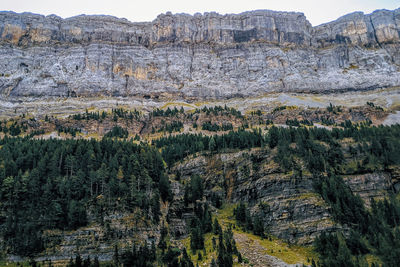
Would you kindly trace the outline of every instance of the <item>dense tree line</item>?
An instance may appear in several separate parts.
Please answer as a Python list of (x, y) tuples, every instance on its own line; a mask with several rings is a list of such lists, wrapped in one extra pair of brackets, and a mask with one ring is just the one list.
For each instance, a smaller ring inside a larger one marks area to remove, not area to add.
[(215, 132), (220, 131), (226, 131), (233, 130), (233, 125), (230, 123), (224, 123), (220, 126), (221, 125), (214, 123), (212, 123), (209, 121), (202, 123), (202, 130), (213, 131)]
[[(67, 265), (67, 267), (99, 267), (100, 265), (98, 258), (99, 257), (95, 257), (93, 260), (89, 257), (82, 259), (82, 258), (79, 254), (75, 256), (75, 259), (71, 258)], [(31, 266), (36, 266), (36, 263), (34, 264), (31, 263)], [(50, 261), (48, 266), (52, 266), (51, 262)]]
[(157, 108), (152, 111), (151, 115), (154, 117), (174, 117), (178, 115), (179, 114), (184, 114), (184, 108), (182, 107), (178, 110), (176, 106), (172, 109), (169, 107), (165, 110)]
[(92, 140), (34, 140), (26, 138), (5, 138), (0, 140), (0, 168), (1, 234), (6, 247), (9, 252), (21, 255), (29, 255), (41, 251), (45, 245), (41, 232), (46, 229), (74, 229), (87, 224), (87, 210), (90, 209), (100, 223), (104, 223), (105, 210), (120, 209), (131, 211), (137, 207), (141, 209), (144, 217), (157, 223), (160, 215), (160, 197), (165, 201), (170, 200), (172, 196), (168, 179), (164, 173), (164, 165), (161, 156), (156, 149), (143, 145), (136, 145), (131, 142), (106, 139), (100, 141)]
[[(176, 267), (194, 267), (194, 265), (187, 253), (185, 249), (181, 250), (177, 247), (169, 246), (168, 249), (160, 254), (159, 255), (153, 242), (151, 245), (146, 244), (142, 245), (136, 245), (134, 242), (131, 247), (125, 248), (121, 253), (116, 245), (115, 247), (113, 260), (105, 264), (105, 266), (112, 267), (126, 266), (143, 267), (161, 266)], [(100, 265), (97, 256), (92, 261), (90, 257), (83, 259), (78, 253), (73, 260), (72, 257), (66, 267), (99, 267)], [(51, 261), (48, 265), (51, 266)]]
[[(153, 143), (156, 147), (161, 148), (163, 157), (169, 166), (191, 154), (206, 150), (217, 152), (226, 149), (242, 149), (262, 146), (268, 144), (270, 148), (278, 147), (278, 152), (275, 160), (286, 170), (299, 168), (293, 160), (293, 156), (297, 155), (304, 159), (310, 171), (325, 171), (327, 166), (337, 169), (341, 167), (344, 162), (343, 150), (337, 141), (347, 138), (353, 138), (358, 145), (350, 148), (354, 153), (362, 158), (359, 168), (355, 172), (363, 173), (373, 170), (386, 168), (392, 164), (400, 163), (400, 156), (397, 152), (400, 148), (400, 125), (390, 126), (369, 127), (364, 124), (355, 125), (346, 123), (343, 128), (334, 128), (330, 130), (322, 128), (285, 128), (271, 127), (265, 137), (259, 130), (248, 131), (244, 130), (232, 131), (224, 135), (206, 136), (199, 134), (186, 134), (164, 137), (154, 140)], [(290, 147), (291, 143), (296, 143), (296, 150)], [(319, 141), (325, 142), (329, 147), (322, 145)]]
[(24, 132), (27, 130), (27, 126), (24, 124), (20, 125), (17, 121), (12, 122), (8, 127), (7, 125), (7, 121), (0, 121), (0, 132), (2, 132), (5, 134), (9, 134), (12, 136), (17, 136), (23, 132)]
[(216, 135), (211, 137), (198, 134), (180, 134), (182, 135), (164, 137), (154, 140), (153, 143), (157, 148), (162, 148), (162, 156), (170, 167), (175, 162), (180, 160), (191, 154), (201, 151), (208, 150), (212, 152), (217, 152), (226, 149), (242, 149), (262, 146), (264, 142), (264, 138), (260, 131), (255, 130), (251, 131), (240, 130), (238, 131), (230, 131), (229, 133), (221, 135)]
[[(118, 121), (118, 117), (123, 119), (132, 121), (134, 119), (139, 120), (141, 115), (140, 112), (135, 109), (133, 111), (129, 111), (122, 108), (111, 109), (111, 115), (113, 119), (114, 121)], [(70, 116), (69, 117), (75, 120), (81, 121), (82, 120), (92, 120), (101, 121), (109, 117), (110, 115), (105, 111), (100, 112), (100, 111), (93, 112), (89, 112), (86, 108), (86, 112), (81, 114), (81, 113)]]
[(204, 248), (204, 234), (212, 231), (212, 217), (210, 209), (207, 202), (202, 202), (204, 190), (203, 186), (202, 179), (199, 175), (192, 175), (190, 181), (185, 185), (184, 198), (184, 202), (185, 206), (192, 205), (195, 217), (191, 221), (189, 226), (190, 238), (190, 246), (193, 252), (194, 251)]
[(248, 209), (247, 205), (242, 202), (241, 202), (235, 207), (234, 212), (234, 214), (236, 221), (240, 227), (241, 226), (245, 231), (251, 231), (256, 235), (263, 237), (267, 236), (266, 235), (264, 224), (262, 219), (259, 214), (250, 214), (250, 210)]
[[(378, 202), (371, 200), (371, 211), (366, 208), (361, 198), (353, 193), (340, 176), (349, 172), (346, 168), (348, 161), (358, 160), (358, 165), (351, 173), (362, 173), (374, 171), (390, 171), (390, 166), (400, 164), (400, 125), (388, 126), (370, 127), (368, 121), (356, 125), (348, 121), (341, 126), (344, 128), (335, 128), (331, 131), (319, 128), (281, 128), (271, 127), (264, 139), (271, 149), (277, 149), (274, 159), (280, 166), (283, 171), (291, 171), (297, 176), (302, 176), (303, 168), (307, 168), (314, 178), (314, 188), (330, 206), (334, 220), (351, 228), (350, 235), (339, 232), (317, 238), (315, 245), (317, 250), (321, 255), (320, 266), (364, 266), (366, 263), (364, 255), (368, 253), (379, 256), (385, 266), (398, 266), (400, 262), (400, 232), (397, 228), (400, 222), (400, 203), (394, 196)], [(240, 226), (247, 230), (255, 230), (255, 221), (260, 222), (255, 215), (251, 216), (245, 204), (240, 203), (235, 210), (235, 216)], [(353, 138), (353, 144), (344, 147), (340, 141), (345, 138)], [(348, 153), (352, 156), (346, 159), (344, 153)], [(300, 163), (294, 158), (301, 158)]]
[(141, 115), (140, 112), (135, 109), (133, 111), (129, 111), (122, 108), (118, 108), (116, 109), (112, 109), (111, 115), (112, 115), (114, 121), (118, 121), (118, 117), (119, 118), (132, 121), (134, 119), (139, 120)]
[(67, 127), (59, 125), (59, 126), (56, 127), (58, 134), (63, 133), (69, 134), (73, 137), (76, 137), (76, 134), (81, 132), (81, 129), (80, 129), (73, 127)]
[(335, 125), (336, 122), (335, 122), (334, 118), (332, 118), (328, 116), (320, 116), (322, 117), (318, 117), (317, 120), (321, 122), (324, 125), (328, 126)]
[(142, 246), (137, 246), (133, 244), (132, 248), (125, 251), (120, 256), (118, 253), (114, 253), (114, 264), (119, 267), (121, 263), (124, 266), (128, 266), (149, 267), (154, 266), (154, 262), (155, 262), (157, 258), (156, 249), (153, 242), (150, 247), (146, 244)]
[(123, 128), (119, 126), (114, 126), (111, 130), (104, 135), (104, 137), (109, 138), (115, 137), (120, 138), (126, 138), (130, 135), (129, 134), (128, 130)]
[(163, 121), (162, 120), (162, 125), (160, 129), (158, 130), (159, 132), (166, 131), (170, 133), (175, 132), (180, 132), (182, 130), (184, 126), (182, 122), (180, 121), (173, 121), (170, 123), (166, 123)]
[(205, 115), (209, 115), (212, 114), (216, 116), (219, 115), (231, 115), (238, 118), (243, 118), (243, 116), (240, 111), (239, 111), (234, 108), (230, 108), (225, 105), (224, 107), (220, 106), (206, 107), (208, 106), (206, 106), (201, 109), (196, 109), (194, 113), (198, 113), (202, 112), (207, 114)]
[(236, 246), (236, 243), (233, 237), (232, 227), (228, 226), (223, 232), (221, 228), (217, 229), (218, 238), (217, 253), (217, 258), (216, 262), (212, 260), (211, 266), (215, 266), (222, 267), (232, 267), (233, 265), (233, 255), (236, 255), (238, 258), (238, 262), (241, 263), (242, 261), (242, 257)]

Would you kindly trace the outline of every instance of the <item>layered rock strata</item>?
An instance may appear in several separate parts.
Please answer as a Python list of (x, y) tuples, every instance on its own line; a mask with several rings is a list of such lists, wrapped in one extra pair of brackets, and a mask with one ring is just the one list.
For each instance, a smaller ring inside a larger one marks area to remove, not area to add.
[(190, 15), (169, 13), (160, 15), (152, 22), (136, 23), (109, 16), (80, 16), (64, 19), (54, 15), (44, 16), (27, 13), (0, 12), (0, 98), (11, 99), (23, 96), (42, 97), (54, 96), (59, 97), (92, 96), (121, 96), (193, 98), (225, 98), (262, 95), (269, 92), (288, 91), (326, 92), (330, 91), (361, 90), (400, 86), (400, 9), (392, 11), (379, 10), (368, 15), (358, 12), (344, 16), (335, 21), (313, 28), (302, 13), (262, 10), (226, 15), (211, 13)]
[[(200, 174), (205, 180), (205, 192), (209, 199), (218, 196), (234, 203), (244, 202), (248, 205), (253, 215), (258, 215), (263, 219), (264, 225), (269, 232), (278, 237), (291, 243), (306, 244), (311, 244), (313, 240), (323, 232), (348, 228), (334, 222), (329, 205), (314, 190), (312, 177), (307, 175), (301, 176), (283, 173), (277, 164), (273, 162), (270, 154), (258, 149), (248, 151), (227, 153), (211, 156), (199, 156), (192, 159), (188, 159), (178, 164), (175, 168), (180, 171), (185, 179), (194, 174)], [(354, 193), (360, 196), (368, 206), (371, 198), (382, 199), (388, 196), (397, 182), (391, 173), (377, 172), (357, 175), (344, 176), (344, 181)]]

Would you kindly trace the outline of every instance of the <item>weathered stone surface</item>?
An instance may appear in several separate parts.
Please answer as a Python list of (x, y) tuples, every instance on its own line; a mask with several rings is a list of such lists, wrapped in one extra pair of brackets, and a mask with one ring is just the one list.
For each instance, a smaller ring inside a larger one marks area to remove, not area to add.
[(344, 180), (354, 193), (361, 196), (365, 203), (369, 205), (371, 198), (378, 199), (382, 199), (386, 197), (389, 190), (391, 190), (394, 181), (389, 173), (381, 172), (383, 173), (369, 173), (361, 175), (357, 175), (345, 176)]
[(19, 46), (42, 45), (63, 43), (68, 44), (78, 44), (95, 42), (150, 46), (162, 43), (168, 44), (185, 42), (190, 43), (218, 43), (222, 44), (255, 41), (265, 41), (277, 44), (291, 44), (308, 45), (311, 39), (311, 25), (302, 13), (288, 12), (278, 12), (267, 10), (258, 10), (239, 14), (223, 15), (213, 13), (197, 14), (193, 16), (185, 14), (161, 14), (153, 22), (135, 23), (110, 16), (88, 16), (82, 15), (70, 18), (64, 20), (54, 15), (44, 16), (28, 13), (17, 14), (10, 12), (2, 12), (0, 16), (1, 28), (1, 41)]
[(376, 11), (369, 15), (365, 15), (361, 12), (356, 12), (343, 16), (334, 22), (321, 25), (314, 28), (315, 32), (313, 41), (317, 42), (322, 47), (332, 44), (338, 44), (342, 43), (347, 44), (358, 45), (368, 47), (375, 47), (383, 45), (381, 44), (399, 43), (399, 32), (400, 10), (398, 9), (393, 11), (381, 10)]
[[(242, 201), (250, 207), (251, 213), (260, 215), (268, 231), (279, 238), (292, 243), (309, 244), (323, 231), (333, 231), (346, 227), (335, 223), (332, 217), (329, 205), (314, 191), (312, 178), (308, 176), (297, 177), (291, 174), (282, 173), (277, 164), (272, 161), (271, 151), (257, 149), (253, 150), (219, 154), (211, 156), (200, 156), (188, 159), (176, 165), (174, 169), (179, 169), (184, 180), (194, 174), (200, 174), (204, 178), (205, 192), (209, 199), (212, 194), (217, 193), (227, 200), (236, 203)], [(370, 198), (380, 199), (387, 197), (395, 182), (392, 174), (381, 172), (358, 175), (345, 176), (344, 180), (354, 193), (360, 195), (368, 206)]]
[[(35, 261), (39, 262), (48, 261), (57, 262), (58, 266), (66, 266), (70, 258), (75, 258), (78, 253), (84, 259), (89, 257), (93, 260), (96, 256), (99, 261), (111, 261), (115, 253), (115, 246), (118, 246), (120, 253), (131, 249), (133, 243), (142, 245), (146, 244), (150, 246), (152, 242), (158, 243), (160, 235), (160, 226), (153, 226), (143, 223), (140, 216), (136, 217), (131, 213), (117, 212), (113, 212), (104, 217), (107, 226), (100, 224), (93, 215), (89, 213), (89, 225), (75, 230), (66, 231), (57, 229), (43, 231), (43, 237), (45, 245), (45, 250), (35, 256)], [(7, 254), (7, 260), (20, 262), (28, 259), (17, 255)]]
[(167, 95), (176, 97), (215, 98), (229, 98), (239, 96), (254, 96), (277, 91), (308, 91), (363, 90), (400, 85), (400, 55), (399, 51), (400, 9), (392, 11), (380, 10), (368, 15), (355, 13), (344, 16), (333, 22), (315, 27), (311, 26), (302, 13), (278, 12), (263, 10), (226, 15), (213, 13), (197, 14), (193, 16), (182, 14), (161, 14), (153, 22), (135, 23), (109, 16), (80, 16), (64, 19), (54, 16), (44, 16), (27, 13), (0, 12), (0, 98), (9, 99), (24, 96), (124, 96)]

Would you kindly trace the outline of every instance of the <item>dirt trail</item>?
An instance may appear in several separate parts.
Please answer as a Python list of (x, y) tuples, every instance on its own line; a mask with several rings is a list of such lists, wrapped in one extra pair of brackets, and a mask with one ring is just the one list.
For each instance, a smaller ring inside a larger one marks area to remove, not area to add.
[(250, 264), (255, 267), (273, 267), (280, 266), (278, 267), (297, 266), (302, 266), (300, 265), (292, 264), (288, 264), (277, 258), (273, 256), (267, 254), (267, 250), (256, 240), (251, 239), (245, 234), (239, 233), (235, 233), (234, 236), (238, 249), (244, 258), (248, 259)]

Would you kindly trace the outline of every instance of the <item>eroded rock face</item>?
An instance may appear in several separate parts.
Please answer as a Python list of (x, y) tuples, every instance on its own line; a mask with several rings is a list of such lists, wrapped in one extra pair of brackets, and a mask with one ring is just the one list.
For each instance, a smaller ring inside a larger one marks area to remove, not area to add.
[(19, 46), (45, 45), (62, 43), (67, 44), (98, 43), (111, 43), (123, 45), (142, 45), (148, 47), (163, 43), (167, 44), (184, 42), (191, 43), (217, 43), (221, 44), (238, 43), (253, 41), (266, 41), (277, 44), (288, 44), (309, 45), (311, 38), (312, 27), (302, 13), (286, 12), (278, 12), (266, 10), (247, 12), (236, 15), (222, 15), (214, 13), (197, 14), (193, 16), (185, 14), (179, 14), (173, 15), (169, 13), (159, 15), (153, 22), (137, 23), (130, 22), (125, 19), (121, 19), (110, 16), (88, 16), (82, 15), (66, 19), (52, 15), (47, 17), (28, 13), (18, 14), (10, 12), (2, 12), (0, 16), (1, 26), (1, 41)]
[(54, 16), (44, 16), (27, 13), (0, 12), (0, 94), (2, 99), (24, 96), (129, 96), (164, 95), (179, 97), (212, 98), (227, 98), (239, 96), (254, 96), (275, 91), (306, 91), (363, 90), (400, 85), (400, 38), (400, 9), (392, 11), (380, 10), (368, 15), (353, 13), (333, 21), (313, 28), (302, 13), (280, 12), (261, 10), (232, 15), (221, 15), (214, 13), (197, 14), (193, 16), (182, 14), (161, 14), (153, 22), (135, 23), (109, 16), (80, 16), (64, 19)]
[[(204, 179), (205, 193), (208, 199), (212, 199), (212, 195), (219, 195), (228, 202), (237, 203), (241, 201), (249, 206), (252, 215), (258, 215), (263, 219), (264, 225), (269, 232), (278, 237), (291, 243), (311, 244), (313, 240), (323, 232), (348, 228), (334, 222), (329, 206), (314, 189), (312, 177), (305, 175), (301, 176), (283, 173), (277, 164), (273, 162), (272, 157), (268, 151), (257, 149), (251, 150), (190, 158), (176, 165), (173, 169), (181, 172), (183, 179), (188, 179), (191, 175), (198, 174)], [(391, 191), (395, 182), (392, 174), (383, 172), (344, 176), (344, 180), (353, 192), (361, 197), (368, 206), (371, 198), (382, 199), (388, 196), (388, 192)]]
[(369, 173), (361, 175), (357, 175), (345, 176), (344, 180), (354, 193), (360, 195), (366, 204), (369, 205), (371, 198), (378, 199), (382, 199), (386, 197), (389, 190), (391, 190), (395, 181), (390, 173), (380, 172), (375, 173)]

